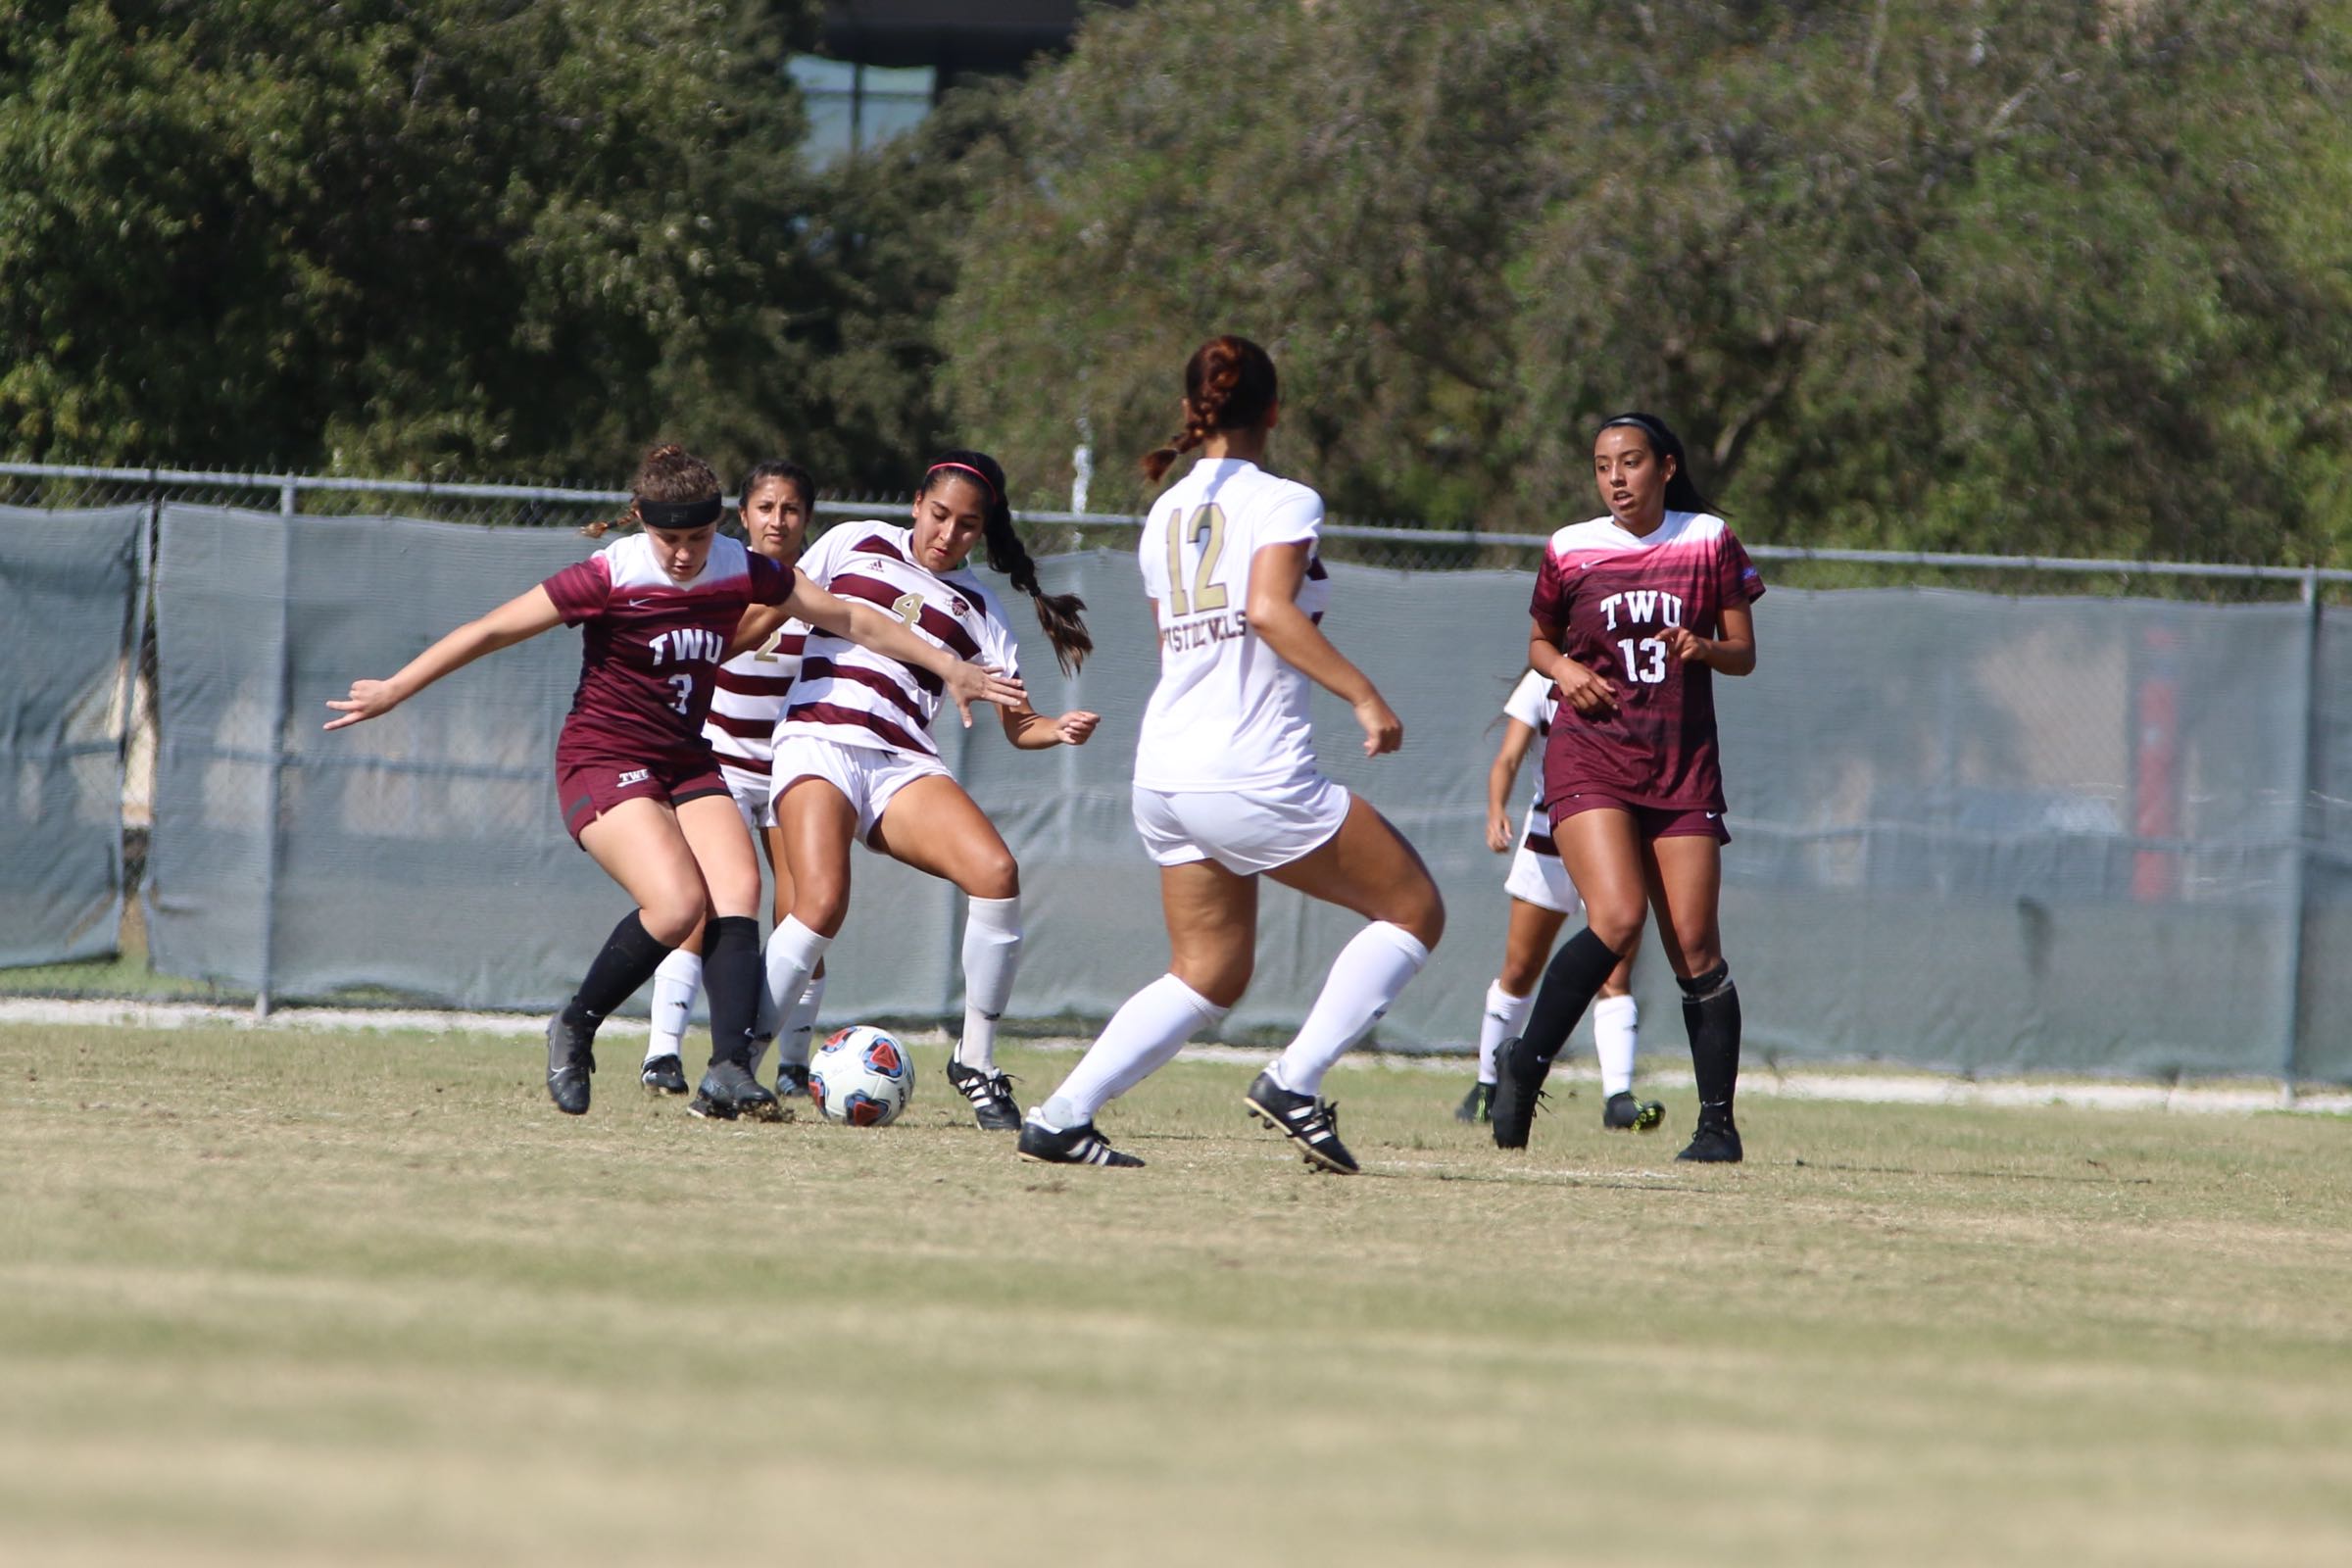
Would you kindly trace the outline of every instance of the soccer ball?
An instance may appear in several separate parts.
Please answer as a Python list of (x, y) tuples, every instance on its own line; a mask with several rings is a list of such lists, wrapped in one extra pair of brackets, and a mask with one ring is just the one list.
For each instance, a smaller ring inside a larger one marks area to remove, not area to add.
[(840, 1030), (827, 1039), (809, 1063), (808, 1095), (827, 1120), (861, 1127), (882, 1126), (894, 1120), (904, 1109), (913, 1092), (914, 1072), (910, 1055), (895, 1036), (877, 1027), (858, 1025)]

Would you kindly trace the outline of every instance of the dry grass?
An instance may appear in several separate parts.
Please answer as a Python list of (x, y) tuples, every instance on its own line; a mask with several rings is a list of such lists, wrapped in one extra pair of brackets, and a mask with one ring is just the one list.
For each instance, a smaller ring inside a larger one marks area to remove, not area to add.
[[(1563, 1102), (1523, 1158), (1449, 1121), (1450, 1080), (1345, 1070), (1332, 1080), (1366, 1179), (1314, 1178), (1239, 1110), (1248, 1068), (1180, 1061), (1103, 1121), (1151, 1169), (1126, 1173), (1031, 1167), (956, 1118), (933, 1054), (909, 1123), (886, 1131), (701, 1125), (609, 1068), (584, 1121), (547, 1107), (536, 1049), (469, 1038), (0, 1030), (0, 1561), (35, 1563), (2331, 1563), (2352, 1560), (2352, 1137), (2339, 1118), (1899, 1108), (1760, 1102), (1747, 1114), (1751, 1163), (1734, 1170), (1675, 1167), (1673, 1139), (1602, 1134), (1592, 1100)], [(1008, 1063), (1041, 1095), (1070, 1058), (1014, 1053)]]

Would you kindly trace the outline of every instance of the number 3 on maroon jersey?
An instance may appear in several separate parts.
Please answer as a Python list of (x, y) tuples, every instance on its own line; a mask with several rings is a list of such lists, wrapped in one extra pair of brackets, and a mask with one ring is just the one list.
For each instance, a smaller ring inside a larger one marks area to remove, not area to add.
[(694, 677), (688, 674), (673, 674), (666, 678), (676, 691), (672, 706), (675, 711), (682, 715), (691, 715), (691, 703), (694, 687)]

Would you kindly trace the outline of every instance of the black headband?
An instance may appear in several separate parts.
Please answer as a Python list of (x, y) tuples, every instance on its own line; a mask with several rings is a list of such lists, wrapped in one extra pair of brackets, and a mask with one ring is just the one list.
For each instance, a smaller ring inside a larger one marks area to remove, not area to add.
[(1653, 451), (1664, 451), (1673, 445), (1666, 431), (1651, 418), (1637, 413), (1628, 413), (1611, 417), (1600, 426), (1600, 432), (1614, 427), (1631, 426), (1640, 428), (1649, 437)]
[(640, 520), (646, 528), (668, 531), (693, 529), (714, 524), (722, 514), (722, 499), (715, 495), (701, 501), (675, 503), (639, 500), (636, 505)]

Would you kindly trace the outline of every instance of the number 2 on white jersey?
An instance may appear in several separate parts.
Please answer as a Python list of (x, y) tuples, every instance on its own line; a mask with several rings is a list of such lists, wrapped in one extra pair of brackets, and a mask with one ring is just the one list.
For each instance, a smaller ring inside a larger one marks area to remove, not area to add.
[[(1225, 609), (1228, 604), (1227, 588), (1213, 579), (1222, 554), (1225, 517), (1220, 506), (1211, 502), (1196, 509), (1181, 526), (1172, 523), (1167, 533), (1170, 614), (1177, 616)], [(1189, 603), (1183, 584), (1183, 546), (1187, 539), (1204, 537), (1193, 577)]]

